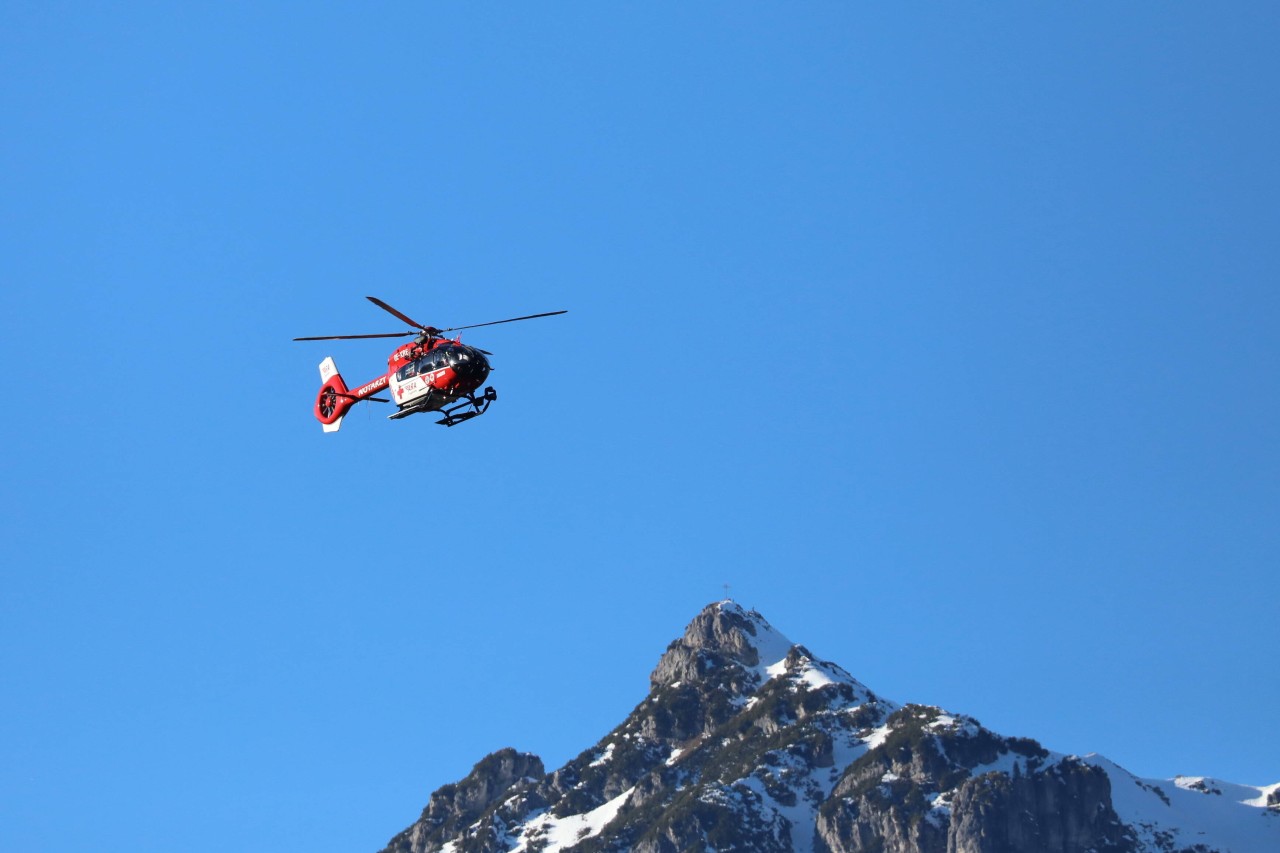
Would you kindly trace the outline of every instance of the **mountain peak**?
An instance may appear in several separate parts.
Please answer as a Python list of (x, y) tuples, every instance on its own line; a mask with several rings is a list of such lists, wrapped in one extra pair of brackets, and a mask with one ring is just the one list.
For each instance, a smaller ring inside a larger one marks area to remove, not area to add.
[(734, 601), (726, 599), (706, 606), (688, 625), (682, 637), (671, 643), (650, 677), (651, 687), (656, 688), (684, 681), (696, 681), (712, 670), (727, 666), (738, 666), (749, 672), (755, 685), (766, 679), (765, 670), (785, 659), (793, 646), (790, 640), (774, 629), (761, 614), (753, 610), (746, 610)]

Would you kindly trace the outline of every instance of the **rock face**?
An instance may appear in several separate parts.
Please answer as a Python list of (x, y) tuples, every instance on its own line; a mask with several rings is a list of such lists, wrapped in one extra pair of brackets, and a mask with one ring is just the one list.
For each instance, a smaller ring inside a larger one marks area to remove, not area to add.
[(671, 643), (650, 677), (651, 688), (655, 690), (682, 680), (697, 681), (713, 669), (733, 664), (748, 668), (758, 667), (760, 654), (754, 643), (764, 633), (749, 616), (740, 610), (715, 607), (704, 609), (688, 626), (683, 637)]
[[(1048, 853), (1137, 850), (1111, 806), (1109, 777), (1104, 772), (1073, 758), (1050, 759), (1049, 753), (1030, 740), (1000, 738), (970, 720), (957, 720), (932, 707), (907, 706), (888, 718), (888, 737), (851, 764), (820, 809), (816, 826), (821, 848), (839, 853), (858, 851), (918, 851), (922, 853), (1010, 853), (1015, 850)], [(1010, 771), (983, 770), (999, 765), (1006, 765)]]
[[(1267, 806), (1278, 786), (1263, 789), (1214, 783), (1240, 794), (1206, 801), (1203, 785), (1139, 780), (1102, 758), (1056, 755), (1029, 739), (1001, 737), (967, 717), (924, 705), (898, 705), (876, 695), (840, 668), (789, 642), (760, 616), (728, 601), (707, 606), (662, 656), (650, 678), (651, 692), (616, 729), (563, 767), (548, 774), (537, 757), (507, 749), (484, 758), (466, 779), (435, 791), (419, 819), (393, 839), (383, 853), (497, 853), (501, 851), (683, 853), (687, 851), (813, 851), (817, 853), (1091, 853), (1210, 851), (1245, 853), (1280, 850), (1280, 812)], [(1222, 836), (1222, 825), (1242, 830)]]
[(1126, 850), (1135, 846), (1126, 836), (1111, 804), (1109, 779), (1104, 771), (1073, 759), (1064, 759), (1046, 770), (1027, 775), (994, 773), (968, 780), (957, 789), (954, 799), (947, 849), (959, 853), (1003, 853), (1007, 851), (1037, 850), (1049, 853)]
[(455, 784), (446, 785), (433, 793), (419, 820), (392, 840), (385, 850), (406, 853), (440, 849), (482, 817), (498, 799), (514, 789), (529, 785), (546, 774), (542, 761), (535, 755), (504, 749), (482, 759), (465, 779)]

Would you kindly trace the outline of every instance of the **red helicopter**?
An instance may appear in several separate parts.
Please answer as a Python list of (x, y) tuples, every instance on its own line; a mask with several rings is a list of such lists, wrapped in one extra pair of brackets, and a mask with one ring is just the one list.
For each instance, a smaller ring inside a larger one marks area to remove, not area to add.
[(486, 387), (481, 395), (476, 393), (491, 371), (487, 351), (461, 344), (459, 335), (453, 339), (441, 337), (447, 332), (568, 313), (562, 310), (446, 329), (421, 324), (377, 298), (369, 296), (368, 300), (414, 328), (410, 331), (380, 334), (298, 337), (294, 341), (367, 339), (416, 336), (415, 340), (396, 349), (389, 358), (387, 373), (353, 390), (348, 389), (330, 356), (319, 365), (322, 382), (313, 411), (325, 432), (336, 432), (348, 410), (359, 401), (394, 402), (373, 395), (389, 387), (398, 409), (388, 419), (397, 419), (421, 412), (438, 412), (444, 416), (435, 423), (450, 427), (484, 413), (498, 396), (492, 387)]

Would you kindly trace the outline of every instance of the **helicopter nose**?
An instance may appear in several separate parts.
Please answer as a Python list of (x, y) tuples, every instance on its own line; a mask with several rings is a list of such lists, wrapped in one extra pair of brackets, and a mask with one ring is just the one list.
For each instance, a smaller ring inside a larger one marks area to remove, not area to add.
[(457, 358), (453, 363), (454, 372), (458, 379), (465, 383), (473, 383), (478, 384), (484, 381), (490, 370), (489, 364), (482, 353), (468, 348), (459, 353)]
[(470, 368), (473, 378), (477, 385), (486, 379), (490, 371), (490, 367), (487, 361), (483, 355), (477, 353), (470, 363)]

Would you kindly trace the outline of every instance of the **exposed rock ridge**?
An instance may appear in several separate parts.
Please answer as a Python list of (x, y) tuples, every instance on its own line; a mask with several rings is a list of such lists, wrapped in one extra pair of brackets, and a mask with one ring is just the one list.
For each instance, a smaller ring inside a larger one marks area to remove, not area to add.
[(440, 849), (476, 821), (501, 797), (545, 776), (545, 769), (539, 756), (507, 748), (488, 755), (477, 763), (469, 775), (458, 783), (445, 785), (433, 793), (419, 820), (394, 838), (385, 850), (405, 853)]
[(757, 641), (767, 634), (772, 645), (791, 644), (772, 629), (760, 614), (753, 611), (745, 611), (733, 602), (725, 601), (705, 607), (688, 626), (683, 636), (670, 644), (650, 677), (651, 688), (656, 689), (682, 680), (695, 681), (712, 669), (729, 665), (753, 668), (760, 664), (760, 651), (757, 647)]

